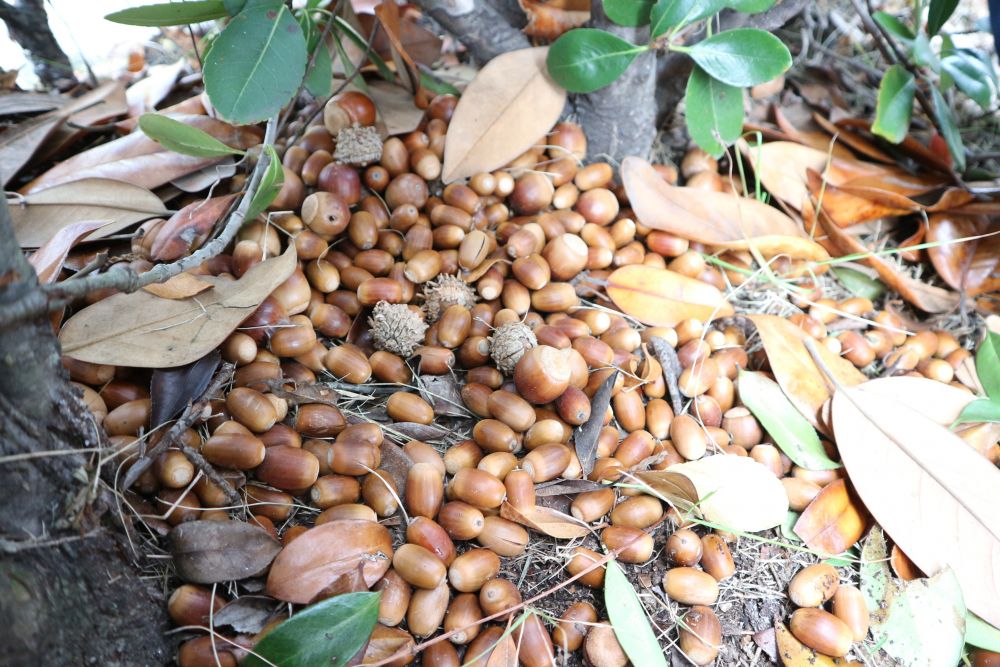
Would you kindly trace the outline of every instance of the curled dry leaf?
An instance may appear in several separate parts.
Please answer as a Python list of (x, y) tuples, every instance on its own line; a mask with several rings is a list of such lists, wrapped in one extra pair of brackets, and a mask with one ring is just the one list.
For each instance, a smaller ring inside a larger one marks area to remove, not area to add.
[(310, 529), (284, 548), (274, 561), (267, 582), (267, 592), (275, 598), (288, 602), (303, 604), (311, 602), (318, 594), (335, 586), (340, 579), (347, 577), (360, 566), (365, 584), (370, 587), (389, 569), (393, 552), (391, 536), (386, 528), (377, 523), (363, 520), (335, 520)]
[(597, 455), (597, 447), (599, 434), (604, 424), (603, 420), (609, 406), (614, 385), (619, 371), (615, 369), (602, 383), (591, 399), (591, 411), (590, 416), (585, 423), (576, 428), (574, 435), (574, 442), (575, 452), (581, 465), (583, 476), (588, 476), (593, 470)]
[(622, 161), (621, 175), (630, 202), (638, 220), (648, 227), (672, 233), (687, 239), (715, 247), (734, 250), (755, 249), (767, 258), (781, 253), (795, 259), (821, 261), (829, 258), (827, 252), (810, 238), (796, 222), (777, 209), (755, 199), (739, 197), (732, 193), (710, 192), (700, 189), (672, 186), (662, 179), (649, 163), (637, 157), (629, 157)]
[(174, 261), (196, 249), (208, 238), (215, 225), (225, 214), (239, 194), (231, 194), (194, 202), (181, 209), (158, 228), (150, 252), (151, 259), (165, 262)]
[(149, 285), (141, 288), (149, 293), (165, 299), (184, 299), (198, 294), (212, 288), (212, 284), (204, 281), (189, 273), (185, 272), (172, 277), (163, 283)]
[(271, 563), (282, 548), (266, 531), (250, 524), (238, 521), (191, 521), (176, 526), (169, 534), (169, 549), (179, 576), (185, 581), (205, 584), (244, 579), (261, 574)]
[(864, 507), (845, 481), (841, 479), (828, 484), (808, 505), (794, 525), (793, 530), (811, 549), (830, 555), (836, 555), (844, 552), (859, 540), (868, 524), (868, 517)]
[(360, 664), (370, 664), (385, 660), (397, 655), (412, 655), (415, 644), (413, 636), (408, 632), (396, 627), (388, 627), (377, 623), (368, 641)]
[(413, 95), (417, 106), (425, 107), (430, 100), (421, 85), (420, 72), (402, 41), (402, 29), (400, 11), (399, 7), (394, 0), (384, 0), (375, 7), (374, 11), (389, 42), (391, 51), (391, 56), (396, 68), (396, 72), (405, 88)]
[(1000, 471), (952, 432), (899, 402), (856, 387), (840, 387), (833, 398), (833, 424), (843, 462), (855, 488), (872, 515), (921, 570), (933, 574), (949, 566), (957, 576), (969, 609), (993, 625), (1000, 625), (1000, 533), (997, 509), (1000, 505)]
[(581, 26), (590, 19), (590, 1), (570, 0), (554, 0), (547, 2), (536, 0), (518, 0), (518, 4), (525, 13), (528, 19), (528, 23), (522, 30), (526, 35), (552, 41), (568, 30)]
[(786, 667), (830, 667), (845, 666), (849, 664), (846, 660), (827, 656), (805, 646), (795, 638), (784, 624), (779, 621), (775, 623), (774, 632), (780, 664)]
[(684, 513), (694, 508), (709, 521), (731, 530), (753, 532), (779, 526), (784, 520), (788, 510), (788, 499), (783, 486), (769, 469), (751, 458), (726, 455), (714, 455), (695, 461), (674, 465), (664, 471), (638, 472), (635, 477), (659, 493)]
[[(102, 178), (122, 181), (149, 189), (154, 189), (179, 177), (196, 171), (223, 158), (201, 158), (183, 155), (169, 151), (137, 130), (126, 136), (75, 155), (60, 163), (27, 185), (23, 191), (31, 193), (56, 185), (88, 178)], [(244, 150), (260, 142), (260, 130), (247, 126), (239, 127), (205, 116), (174, 114), (172, 118), (204, 131), (231, 147)]]
[(958, 239), (972, 237), (994, 231), (987, 219), (977, 217), (945, 214), (935, 214), (929, 217), (927, 229), (927, 242), (943, 244), (926, 249), (929, 256), (940, 278), (953, 289), (963, 291), (970, 296), (1000, 290), (1000, 235), (970, 241), (954, 242)]
[(672, 326), (683, 320), (691, 318), (707, 321), (732, 315), (734, 311), (732, 306), (717, 288), (699, 280), (668, 270), (642, 265), (627, 265), (616, 270), (606, 278), (606, 291), (609, 297), (622, 311), (647, 325)]
[(202, 357), (221, 343), (273, 290), (290, 276), (297, 265), (294, 245), (283, 254), (254, 266), (239, 281), (207, 276), (201, 279), (213, 285), (212, 289), (192, 297), (180, 300), (164, 299), (141, 290), (130, 294), (116, 294), (79, 311), (63, 325), (59, 337), (64, 354), (79, 360), (95, 363), (150, 368), (163, 368), (181, 365)]
[[(829, 430), (821, 416), (821, 411), (831, 395), (828, 385), (805, 347), (806, 333), (783, 318), (769, 315), (750, 315), (750, 319), (756, 327), (775, 378), (785, 394), (808, 421), (821, 432), (829, 434)], [(854, 386), (868, 379), (849, 362), (821, 346), (817, 346), (820, 356), (841, 383)]]
[(580, 521), (553, 508), (541, 505), (517, 508), (504, 501), (500, 509), (500, 516), (505, 519), (513, 521), (533, 530), (557, 539), (574, 539), (586, 536), (590, 532), (590, 528)]
[(278, 605), (275, 600), (267, 597), (251, 596), (243, 596), (230, 602), (213, 614), (213, 627), (230, 627), (237, 632), (254, 634), (262, 630)]
[(29, 259), (29, 263), (35, 268), (40, 283), (51, 283), (57, 279), (70, 250), (85, 237), (109, 223), (100, 221), (82, 221), (73, 223), (61, 229), (32, 255)]
[(146, 188), (105, 178), (87, 178), (30, 193), (7, 201), (16, 238), (22, 248), (39, 247), (54, 236), (61, 229), (74, 223), (86, 221), (104, 221), (105, 225), (88, 236), (88, 240), (95, 240), (115, 233), (132, 224), (151, 218), (164, 216), (168, 211), (160, 199)]
[(377, 79), (367, 82), (368, 92), (378, 111), (378, 117), (384, 126), (386, 135), (391, 136), (408, 133), (418, 127), (424, 115), (424, 111), (415, 105), (413, 95), (403, 87), (381, 80)]
[(509, 52), (496, 57), (481, 69), (459, 100), (447, 132), (442, 180), (447, 183), (471, 176), (477, 172), (491, 171), (506, 164), (529, 148), (551, 129), (560, 116), (566, 101), (566, 92), (550, 78), (545, 65), (547, 46)]
[(154, 370), (150, 383), (150, 430), (155, 429), (180, 414), (189, 403), (202, 395), (206, 390), (222, 356), (216, 349), (208, 354), (195, 362), (182, 367), (158, 369)]
[[(898, 292), (906, 301), (929, 313), (938, 313), (947, 312), (958, 306), (960, 297), (957, 293), (924, 283), (911, 277), (902, 271), (894, 264), (883, 257), (869, 253), (869, 249), (864, 246), (859, 239), (838, 226), (826, 214), (821, 212), (819, 218), (823, 229), (827, 234), (830, 241), (844, 254), (862, 253), (868, 255), (858, 260), (876, 270), (883, 281)], [(812, 217), (804, 211), (803, 215), (807, 218)]]

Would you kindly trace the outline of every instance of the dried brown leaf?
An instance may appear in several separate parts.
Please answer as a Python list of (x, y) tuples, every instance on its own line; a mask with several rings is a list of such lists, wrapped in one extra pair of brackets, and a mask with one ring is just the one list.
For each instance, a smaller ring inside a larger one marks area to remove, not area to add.
[(695, 318), (706, 322), (716, 318), (732, 315), (735, 311), (718, 289), (709, 284), (666, 269), (660, 269), (644, 265), (627, 265), (616, 270), (607, 277), (606, 291), (609, 297), (622, 311), (648, 325), (673, 326), (686, 319)]
[(571, 1), (567, 2), (556, 0), (548, 2), (537, 0), (518, 0), (518, 4), (528, 17), (528, 23), (521, 31), (528, 35), (551, 41), (557, 38), (568, 30), (581, 26), (590, 19), (590, 2)]
[(149, 293), (165, 299), (184, 299), (198, 294), (212, 288), (212, 284), (200, 279), (189, 273), (185, 272), (172, 277), (163, 283), (149, 285), (141, 288)]
[(795, 638), (784, 624), (776, 621), (774, 629), (776, 643), (781, 665), (785, 667), (835, 667), (848, 665), (847, 661), (825, 655), (805, 646)]
[(591, 399), (591, 413), (586, 422), (575, 429), (574, 436), (574, 442), (575, 452), (580, 463), (584, 476), (588, 476), (593, 470), (597, 455), (597, 446), (600, 432), (604, 424), (604, 417), (609, 406), (618, 370), (614, 370), (601, 384)]
[(188, 254), (199, 247), (208, 238), (217, 222), (224, 216), (239, 195), (231, 194), (194, 202), (176, 213), (158, 228), (150, 252), (151, 259), (165, 262), (174, 261)]
[(179, 300), (164, 299), (141, 290), (130, 294), (116, 294), (79, 311), (64, 324), (59, 336), (63, 352), (73, 358), (94, 363), (151, 368), (160, 368), (181, 365), (198, 359), (221, 343), (274, 289), (288, 278), (297, 266), (294, 245), (283, 254), (254, 266), (239, 281), (207, 276), (201, 279), (213, 285), (213, 289), (190, 298)]
[(106, 221), (79, 221), (61, 229), (30, 257), (29, 261), (35, 269), (40, 283), (51, 283), (57, 279), (70, 250), (84, 238), (108, 224)]
[(557, 121), (565, 105), (566, 91), (549, 78), (545, 63), (547, 46), (508, 52), (491, 60), (468, 86), (458, 103), (447, 132), (442, 180), (447, 183), (501, 167), (535, 144)]
[(179, 524), (169, 533), (169, 548), (179, 576), (185, 581), (206, 584), (245, 579), (262, 573), (281, 550), (281, 546), (263, 529), (241, 521), (193, 521)]
[(573, 517), (547, 506), (539, 505), (518, 508), (504, 501), (500, 509), (500, 517), (518, 523), (533, 530), (557, 539), (574, 539), (583, 537), (591, 532), (590, 527)]
[(1000, 234), (972, 241), (954, 242), (958, 239), (976, 236), (994, 231), (989, 221), (983, 218), (939, 213), (930, 216), (927, 228), (927, 242), (943, 244), (926, 249), (928, 255), (942, 280), (954, 289), (966, 292), (969, 296), (1000, 290)]
[(864, 507), (843, 479), (828, 484), (809, 504), (795, 523), (793, 530), (810, 548), (828, 555), (836, 555), (844, 552), (859, 540), (868, 524), (868, 517)]

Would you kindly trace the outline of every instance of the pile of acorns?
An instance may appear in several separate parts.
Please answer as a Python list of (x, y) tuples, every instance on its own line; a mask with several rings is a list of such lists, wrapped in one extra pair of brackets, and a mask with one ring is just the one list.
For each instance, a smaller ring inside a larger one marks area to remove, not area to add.
[[(315, 526), (337, 519), (383, 520), (407, 509), (406, 543), (395, 545), (391, 568), (374, 588), (382, 593), (376, 636), (417, 640), (466, 627), (421, 654), (424, 665), (485, 664), (507, 621), (469, 625), (522, 602), (515, 583), (499, 576), (503, 559), (521, 556), (532, 538), (525, 527), (498, 515), (503, 501), (521, 508), (535, 504), (535, 484), (583, 476), (572, 442), (575, 427), (589, 420), (594, 392), (618, 368), (590, 480), (611, 483), (641, 465), (658, 469), (711, 454), (750, 456), (783, 480), (793, 510), (800, 511), (844, 471), (800, 469), (772, 443), (738, 397), (734, 382), (740, 367), (767, 368), (766, 356), (746, 353), (744, 331), (689, 319), (670, 327), (643, 327), (616, 312), (595, 286), (611, 270), (631, 263), (666, 268), (723, 288), (746, 277), (705, 262), (712, 250), (636, 222), (611, 166), (600, 161), (582, 167), (587, 142), (581, 128), (565, 122), (505, 168), (442, 187), (438, 179), (454, 97), (434, 98), (419, 130), (383, 140), (380, 157), (340, 149), (377, 120), (373, 103), (361, 93), (344, 93), (327, 104), (323, 118), (283, 151), (285, 183), (268, 219), (247, 222), (232, 249), (202, 266), (200, 272), (235, 277), (293, 243), (301, 265), (222, 345), (222, 357), (238, 366), (227, 393), (212, 402), (211, 415), (182, 436), (238, 489), (247, 506), (227, 507), (226, 495), (175, 448), (161, 454), (126, 497), (155, 531), (195, 519), (252, 521), (286, 545)], [(665, 506), (654, 496), (610, 485), (576, 495), (568, 512), (599, 530), (600, 541), (624, 563), (643, 564), (654, 556), (653, 528), (676, 526), (663, 555), (671, 566), (661, 584), (667, 598), (691, 606), (679, 631), (679, 646), (696, 665), (713, 662), (723, 637), (711, 606), (734, 567), (726, 533), (698, 534), (664, 518)], [(439, 447), (415, 440), (399, 444), (411, 460), (403, 495), (380, 462), (384, 435), (379, 423), (352, 424), (329, 402), (288, 401), (273, 390), (331, 380), (358, 385), (373, 381), (400, 385), (384, 404), (390, 421), (432, 424), (435, 408), (415, 390), (412, 368), (422, 375), (455, 374), (465, 406), (477, 417), (469, 439)], [(845, 312), (901, 328), (898, 318), (859, 298), (836, 303), (816, 294), (791, 321), (860, 368), (874, 361), (949, 383), (967, 352), (947, 333), (925, 331), (911, 338), (883, 329), (827, 331)], [(627, 659), (595, 605), (578, 601), (551, 630), (533, 614), (514, 633), (521, 664), (536, 667), (582, 648), (586, 661), (599, 667), (626, 664)], [(126, 448), (149, 428), (148, 376), (142, 370), (97, 366), (68, 359), (64, 362), (116, 446)], [(820, 600), (798, 596), (808, 568), (793, 583), (792, 600), (804, 607), (791, 618), (792, 633), (827, 655), (843, 655), (864, 633), (856, 596), (841, 586), (831, 615), (818, 609), (836, 590), (836, 574)], [(230, 636), (231, 644), (205, 634), (181, 644), (179, 667), (232, 666), (261, 636)], [(203, 626), (227, 601), (204, 587), (184, 583), (170, 595), (169, 612), (176, 624)], [(660, 363), (646, 346), (654, 335), (676, 348), (686, 412), (674, 415)], [(680, 165), (688, 186), (723, 189), (715, 161), (695, 150)], [(571, 577), (604, 556), (577, 546), (565, 566)], [(602, 588), (604, 570), (596, 567), (579, 582)], [(726, 252), (728, 264), (752, 266), (748, 253)], [(660, 175), (674, 183), (677, 170), (660, 165)], [(147, 236), (136, 241), (136, 252), (149, 251)], [(995, 442), (980, 449), (996, 460)]]

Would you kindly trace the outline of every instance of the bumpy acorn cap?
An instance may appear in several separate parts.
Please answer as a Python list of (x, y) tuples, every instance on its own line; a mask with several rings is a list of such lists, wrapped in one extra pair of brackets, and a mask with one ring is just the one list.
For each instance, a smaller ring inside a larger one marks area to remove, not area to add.
[(476, 295), (472, 288), (462, 280), (452, 275), (442, 275), (424, 285), (423, 294), (425, 300), (424, 309), (428, 322), (435, 322), (447, 308), (453, 305), (459, 305), (469, 309), (476, 303)]
[(536, 336), (530, 328), (522, 322), (517, 321), (506, 323), (494, 331), (493, 335), (489, 339), (490, 355), (499, 370), (505, 374), (513, 373), (514, 368), (525, 352), (538, 344)]
[(380, 300), (375, 306), (368, 321), (376, 348), (404, 357), (410, 356), (416, 347), (423, 343), (425, 333), (428, 327), (420, 313), (404, 304), (392, 304)]

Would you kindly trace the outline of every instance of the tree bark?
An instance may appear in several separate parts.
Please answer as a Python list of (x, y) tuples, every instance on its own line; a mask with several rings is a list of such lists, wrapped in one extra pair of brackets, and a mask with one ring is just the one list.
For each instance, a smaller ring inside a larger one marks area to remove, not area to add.
[(506, 21), (499, 11), (482, 0), (417, 0), (417, 4), (445, 29), (465, 45), (475, 60), (481, 65), (495, 57), (507, 52), (531, 46), (526, 36)]
[[(43, 315), (27, 321), (0, 323), (0, 457), (33, 456), (26, 459), (0, 461), (0, 624), (6, 637), (0, 644), (0, 664), (13, 666), (60, 665), (162, 665), (169, 655), (163, 633), (167, 626), (162, 595), (140, 578), (119, 534), (103, 526), (101, 511), (90, 498), (91, 482), (99, 471), (88, 468), (86, 457), (71, 450), (99, 446), (99, 430), (63, 371), (58, 345), (47, 317)], [(0, 202), (0, 306), (15, 302), (40, 289), (34, 272), (21, 253), (12, 230), (6, 204)], [(61, 452), (57, 455), (35, 457), (44, 451)]]
[(77, 83), (69, 59), (54, 37), (49, 26), (47, 14), (42, 0), (16, 0), (13, 5), (0, 0), (0, 18), (6, 25), (12, 39), (18, 43), (27, 53), (41, 82), (48, 87), (66, 90)]

